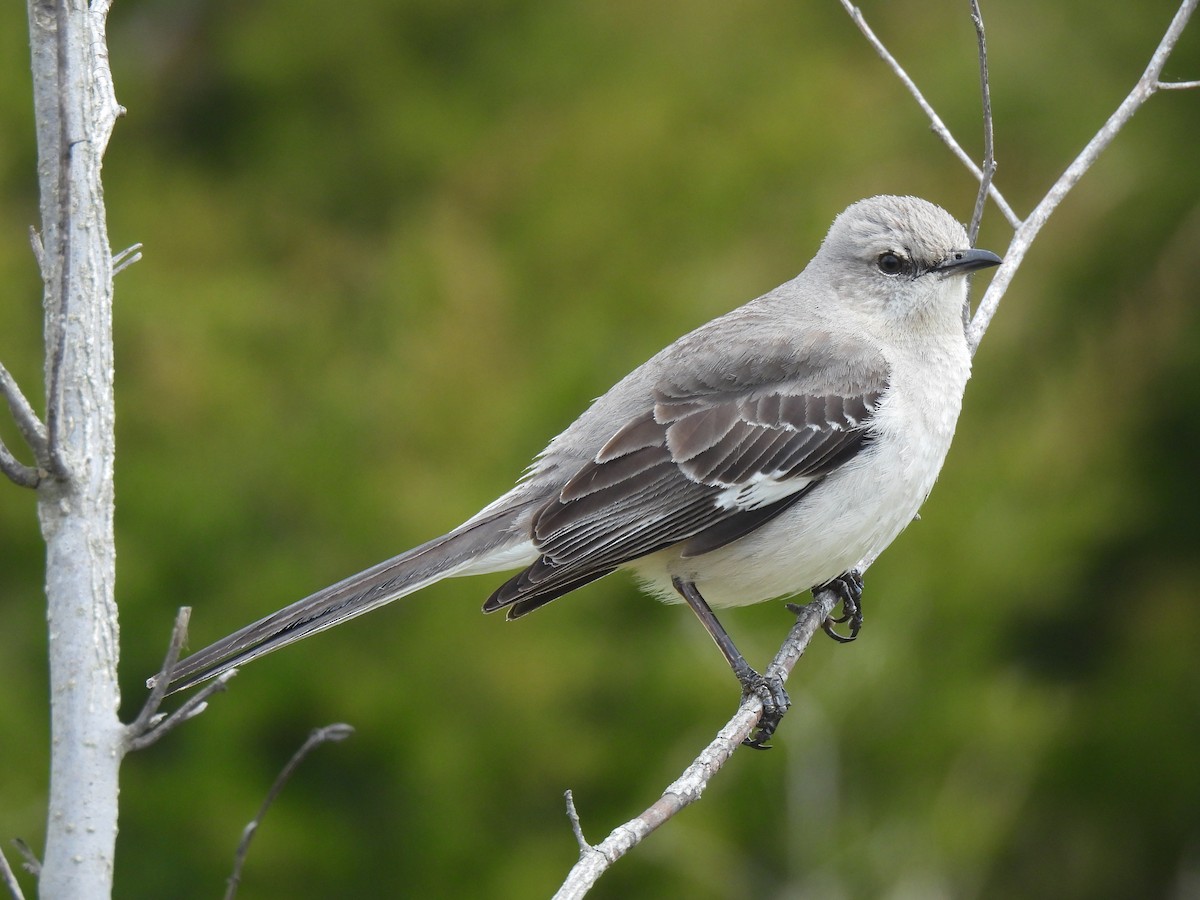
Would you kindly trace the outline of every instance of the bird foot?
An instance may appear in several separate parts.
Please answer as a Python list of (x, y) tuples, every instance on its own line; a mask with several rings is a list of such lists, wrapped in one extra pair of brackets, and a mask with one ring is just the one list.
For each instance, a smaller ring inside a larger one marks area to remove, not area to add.
[(752, 669), (737, 674), (743, 689), (743, 698), (756, 695), (763, 703), (763, 710), (756, 728), (742, 743), (748, 747), (759, 750), (770, 749), (769, 741), (779, 725), (791, 702), (782, 680), (777, 676), (761, 675)]
[[(836, 617), (830, 615), (822, 624), (822, 628), (828, 636), (841, 643), (848, 643), (856, 639), (863, 625), (863, 615), (861, 601), (864, 586), (862, 574), (856, 570), (852, 570), (818, 587), (813, 590), (829, 589), (837, 594), (841, 604), (841, 615)], [(837, 631), (836, 626), (844, 623), (849, 623), (849, 634), (845, 635)]]

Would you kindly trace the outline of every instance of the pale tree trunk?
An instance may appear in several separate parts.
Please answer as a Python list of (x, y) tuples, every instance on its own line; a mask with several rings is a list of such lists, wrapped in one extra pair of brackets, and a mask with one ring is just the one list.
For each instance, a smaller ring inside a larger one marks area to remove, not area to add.
[(83, 0), (29, 0), (29, 16), (41, 204), (46, 356), (46, 441), (38, 486), (40, 523), (46, 543), (51, 719), (51, 766), (47, 834), (39, 888), (44, 898), (105, 897), (111, 893), (117, 822), (118, 769), (124, 752), (124, 730), (118, 718), (118, 628), (114, 592), (113, 473), (114, 443), (113, 361), (111, 332), (112, 268), (100, 178), (101, 158), (119, 110), (113, 93), (104, 34), (107, 1), (88, 6)]

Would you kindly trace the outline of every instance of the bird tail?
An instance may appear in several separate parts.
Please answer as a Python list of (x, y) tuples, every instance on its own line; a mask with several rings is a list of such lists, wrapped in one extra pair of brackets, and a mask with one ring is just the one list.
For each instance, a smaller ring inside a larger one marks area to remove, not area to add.
[[(448, 577), (504, 570), (528, 563), (530, 554), (536, 556), (526, 534), (514, 527), (529, 503), (495, 509), (495, 505), (451, 532), (321, 590), (251, 624), (176, 663), (169, 674), (169, 693), (180, 691), (217, 676), (230, 669), (370, 611)], [(155, 687), (159, 675), (147, 680), (148, 687)]]

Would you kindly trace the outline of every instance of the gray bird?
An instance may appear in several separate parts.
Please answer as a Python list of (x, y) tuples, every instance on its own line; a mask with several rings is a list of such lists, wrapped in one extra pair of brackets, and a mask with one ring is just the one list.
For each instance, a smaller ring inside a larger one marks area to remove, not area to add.
[(750, 745), (763, 746), (788, 705), (782, 682), (761, 676), (747, 664), (710, 609), (775, 599), (827, 584), (837, 589), (853, 636), (861, 622), (858, 562), (880, 554), (914, 517), (936, 480), (951, 442), (971, 364), (962, 321), (970, 273), (1002, 262), (993, 252), (971, 248), (965, 230), (947, 211), (918, 198), (880, 195), (854, 204), (837, 217), (813, 260), (796, 278), (685, 335), (619, 381), (544, 449), (515, 487), (452, 531), (277, 611), (179, 662), (170, 673), (170, 687), (177, 691), (397, 599), (444, 578), (521, 569), (490, 596), (482, 608), (517, 618), (620, 568), (631, 570), (650, 592), (663, 600), (688, 602), (729, 661), (744, 691), (762, 696), (765, 712)]

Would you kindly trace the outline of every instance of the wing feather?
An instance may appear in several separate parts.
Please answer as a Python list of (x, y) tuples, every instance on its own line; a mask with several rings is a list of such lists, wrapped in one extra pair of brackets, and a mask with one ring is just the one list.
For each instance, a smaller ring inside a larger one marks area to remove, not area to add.
[(649, 407), (617, 429), (592, 459), (579, 466), (556, 495), (533, 516), (532, 537), (541, 558), (499, 588), (483, 606), (488, 611), (508, 607), (510, 617), (520, 616), (630, 561), (678, 544), (686, 557), (710, 552), (754, 531), (797, 502), (870, 443), (872, 420), (888, 388), (887, 370), (880, 364), (847, 389), (845, 376), (825, 390), (815, 390), (814, 363), (795, 363), (790, 372), (785, 360), (758, 361), (739, 372), (698, 375), (657, 388)]

